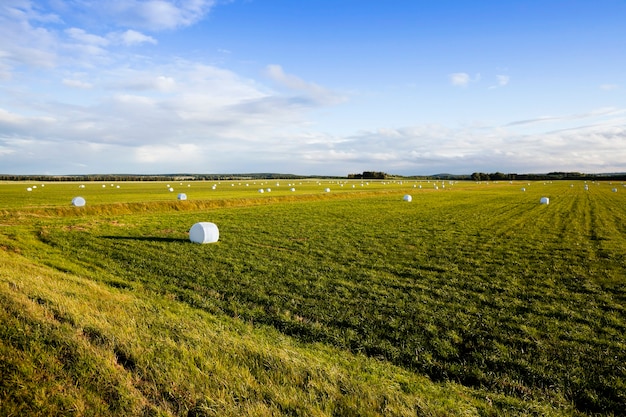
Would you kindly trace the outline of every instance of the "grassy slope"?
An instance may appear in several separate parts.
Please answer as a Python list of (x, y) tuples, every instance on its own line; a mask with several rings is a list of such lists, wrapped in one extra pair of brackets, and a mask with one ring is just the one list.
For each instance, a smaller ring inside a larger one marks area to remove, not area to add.
[[(181, 230), (217, 203), (193, 203), (183, 211), (168, 204), (101, 205), (76, 217), (71, 210), (54, 207), (6, 213), (0, 241), (1, 363), (0, 414), (35, 414), (258, 415), (575, 415), (570, 389), (579, 389), (579, 402), (587, 395), (606, 395), (614, 403), (624, 399), (612, 391), (623, 384), (623, 368), (596, 375), (598, 385), (610, 391), (591, 389), (581, 361), (598, 360), (601, 367), (618, 366), (624, 355), (621, 289), (624, 214), (612, 202), (596, 203), (616, 196), (603, 194), (594, 200), (561, 190), (559, 198), (575, 216), (563, 219), (537, 207), (501, 201), (502, 191), (482, 193), (487, 209), (465, 219), (462, 207), (476, 205), (475, 196), (446, 200), (443, 196), (431, 205), (418, 197), (421, 213), (404, 226), (384, 220), (408, 214), (401, 211), (370, 217), (362, 205), (373, 206), (373, 214), (390, 208), (388, 199), (363, 195), (358, 199), (297, 203), (298, 225), (276, 221), (294, 214), (293, 205), (275, 204), (212, 211), (222, 226), (222, 242), (210, 249), (220, 254), (206, 259), (218, 271), (208, 283), (197, 282), (211, 275), (191, 258), (172, 266), (168, 261), (190, 249)], [(350, 316), (325, 319), (323, 311), (345, 300)], [(474, 389), (450, 382), (434, 383), (406, 367), (446, 380), (444, 373)], [(418, 311), (404, 302), (404, 294), (431, 305)], [(415, 363), (404, 360), (403, 349), (411, 350), (425, 346)], [(587, 262), (572, 262), (571, 254), (553, 255), (574, 248)], [(424, 333), (400, 348), (401, 341), (417, 329)], [(576, 362), (569, 377), (562, 376), (569, 357)], [(557, 385), (556, 390), (531, 379), (541, 377)], [(460, 348), (471, 349), (462, 354), (470, 363), (457, 362)], [(539, 357), (532, 360), (516, 351), (522, 348)], [(363, 349), (377, 360), (346, 351)], [(291, 278), (316, 286), (299, 289)], [(353, 307), (348, 301), (354, 295), (364, 296)], [(405, 328), (401, 324), (410, 317), (417, 321)], [(260, 204), (240, 201), (220, 206)], [(232, 286), (227, 276), (238, 279), (242, 285)], [(334, 219), (320, 227), (320, 216)], [(600, 358), (603, 353), (617, 354), (614, 359)], [(105, 260), (93, 256), (98, 253), (110, 254)], [(206, 250), (206, 246), (194, 246), (192, 251)], [(467, 320), (483, 316), (483, 322)]]
[(0, 272), (1, 327), (0, 364), (3, 377), (0, 383), (0, 415), (187, 415), (190, 411), (202, 415), (487, 415), (505, 407), (519, 411), (532, 409), (542, 414), (550, 414), (551, 408), (498, 395), (488, 398), (486, 393), (453, 384), (435, 384), (426, 378), (360, 355), (353, 355), (319, 344), (300, 344), (270, 328), (257, 328), (237, 320), (220, 318), (154, 294), (122, 291), (74, 275), (31, 264), (16, 254), (2, 250)]

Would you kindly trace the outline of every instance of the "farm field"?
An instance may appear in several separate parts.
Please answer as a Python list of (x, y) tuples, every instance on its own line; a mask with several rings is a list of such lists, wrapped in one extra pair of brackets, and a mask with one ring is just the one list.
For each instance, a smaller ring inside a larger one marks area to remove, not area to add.
[[(0, 183), (0, 415), (292, 415), (497, 416), (501, 415), (620, 416), (626, 408), (626, 188), (622, 183), (544, 182), (510, 182), (490, 183), (425, 181), (253, 180), (249, 181), (83, 183)], [(218, 243), (201, 245), (189, 242), (188, 229), (201, 220), (216, 223), (221, 234)], [(88, 204), (73, 208), (71, 198), (81, 195)], [(549, 197), (549, 204), (539, 204), (541, 197)]]

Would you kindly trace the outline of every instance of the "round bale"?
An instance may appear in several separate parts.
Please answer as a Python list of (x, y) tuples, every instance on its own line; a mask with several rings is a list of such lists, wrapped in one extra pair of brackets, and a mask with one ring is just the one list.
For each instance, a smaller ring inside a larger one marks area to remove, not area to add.
[(86, 202), (84, 198), (79, 196), (78, 197), (74, 197), (71, 202), (73, 206), (78, 207), (80, 207), (85, 206)]
[(203, 244), (208, 243), (213, 243), (218, 241), (219, 237), (219, 232), (218, 228), (214, 223), (208, 222), (200, 222), (195, 224), (190, 228), (189, 233), (190, 242)]
[(540, 200), (540, 204), (543, 204), (548, 205), (549, 203), (549, 198), (547, 197), (542, 197)]
[(187, 200), (187, 195), (184, 193), (179, 193), (177, 197), (179, 201), (180, 200)]
[(407, 194), (408, 195), (404, 195), (403, 200), (407, 202), (411, 202), (412, 200), (412, 196)]

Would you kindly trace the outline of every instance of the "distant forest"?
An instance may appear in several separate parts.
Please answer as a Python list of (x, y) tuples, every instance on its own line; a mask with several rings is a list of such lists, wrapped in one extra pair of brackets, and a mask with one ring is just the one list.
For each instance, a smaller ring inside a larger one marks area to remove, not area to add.
[(16, 175), (0, 174), (0, 181), (53, 181), (64, 182), (68, 181), (85, 182), (91, 181), (95, 182), (148, 181), (200, 181), (207, 180), (211, 181), (226, 180), (295, 179), (320, 178), (344, 178), (342, 177), (314, 176), (306, 176), (290, 174), (268, 173), (250, 173), (246, 174), (167, 174), (149, 175), (127, 174), (98, 174), (76, 175)]
[(610, 173), (588, 174), (576, 172), (553, 172), (542, 174), (524, 174), (495, 172), (491, 173), (475, 172), (471, 174), (440, 174), (421, 176), (401, 176), (378, 171), (366, 171), (357, 174), (353, 173), (345, 177), (333, 176), (307, 176), (290, 174), (268, 173), (226, 174), (171, 174), (149, 175), (121, 174), (58, 175), (22, 175), (0, 174), (0, 181), (57, 181), (62, 182), (71, 181), (92, 182), (101, 181), (111, 182), (130, 181), (200, 181), (207, 180), (211, 181), (224, 180), (301, 179), (329, 178), (338, 179), (364, 179), (375, 180), (398, 179), (433, 179), (482, 181), (515, 180), (527, 181), (540, 180), (581, 180), (626, 181), (626, 173)]
[(414, 179), (435, 179), (458, 180), (488, 181), (511, 180), (531, 181), (532, 180), (613, 180), (617, 181), (622, 180), (626, 180), (626, 173), (618, 173), (588, 174), (576, 172), (552, 172), (544, 174), (532, 174), (503, 173), (499, 172), (491, 173), (475, 172), (471, 174), (464, 174), (458, 175), (445, 173), (426, 176), (401, 176), (375, 171), (364, 171), (363, 173), (357, 174), (348, 174), (347, 179), (399, 179), (403, 178)]

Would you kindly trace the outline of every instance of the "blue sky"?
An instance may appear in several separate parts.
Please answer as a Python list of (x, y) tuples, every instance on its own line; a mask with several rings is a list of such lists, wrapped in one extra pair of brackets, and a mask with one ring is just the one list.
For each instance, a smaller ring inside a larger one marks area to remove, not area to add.
[(440, 173), (581, 171), (590, 173), (626, 171), (626, 2), (619, 0), (498, 0), (223, 0), (2, 0), (0, 7), (0, 174), (178, 173), (220, 173), (275, 172), (313, 175), (340, 175), (373, 170), (408, 176)]

